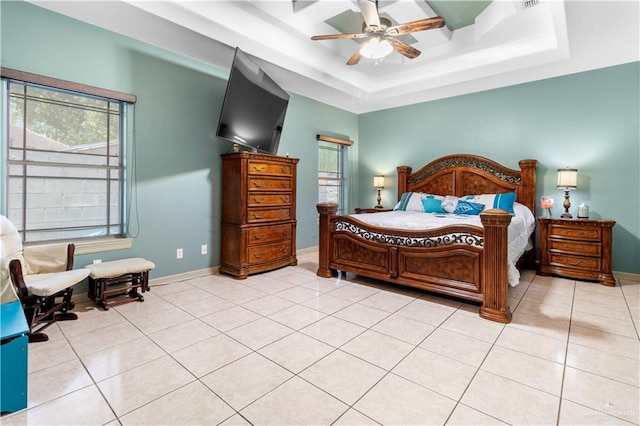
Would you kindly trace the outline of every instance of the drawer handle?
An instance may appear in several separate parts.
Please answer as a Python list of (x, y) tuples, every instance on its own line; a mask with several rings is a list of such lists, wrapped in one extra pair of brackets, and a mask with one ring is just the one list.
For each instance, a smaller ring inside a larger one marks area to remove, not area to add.
[(280, 184), (281, 188), (288, 188), (288, 184), (284, 182), (281, 182)]
[(256, 235), (258, 234), (254, 235), (254, 239), (257, 240), (262, 240), (260, 239), (264, 238), (265, 234), (263, 233), (264, 234)]
[(261, 204), (264, 200), (264, 198), (258, 198), (254, 197), (253, 200), (254, 203), (257, 204)]
[(254, 219), (261, 219), (263, 216), (260, 214), (253, 213), (253, 215), (252, 213)]
[(281, 253), (286, 253), (287, 250), (285, 248), (281, 248), (280, 252), (281, 250)]
[(255, 165), (253, 167), (254, 172), (255, 171), (263, 171), (266, 169), (263, 165), (263, 167), (259, 167)]
[(259, 259), (263, 256), (261, 255), (263, 254), (255, 253), (253, 254), (254, 258)]
[(253, 181), (254, 187), (258, 187), (259, 188), (263, 186), (258, 182), (254, 181), (254, 183)]
[(288, 168), (284, 167), (281, 167), (281, 173), (286, 173), (288, 172)]
[(288, 203), (288, 197), (282, 196), (281, 199), (281, 201), (286, 203), (287, 201)]
[(289, 234), (288, 230), (284, 230), (286, 231), (282, 231), (281, 235), (283, 236), (287, 236)]
[(572, 262), (571, 265), (574, 266), (578, 266), (583, 262), (581, 261), (574, 261), (576, 262)]

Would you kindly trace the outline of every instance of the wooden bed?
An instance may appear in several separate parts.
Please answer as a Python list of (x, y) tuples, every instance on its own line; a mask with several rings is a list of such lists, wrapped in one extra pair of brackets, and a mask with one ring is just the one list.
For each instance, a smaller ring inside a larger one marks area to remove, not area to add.
[[(479, 314), (482, 318), (507, 324), (511, 319), (508, 297), (507, 228), (511, 220), (511, 214), (499, 209), (484, 210), (480, 215), (483, 227), (459, 225), (425, 231), (417, 231), (382, 228), (368, 224), (350, 216), (336, 215), (337, 204), (317, 204), (320, 217), (318, 277), (332, 277), (339, 270), (389, 282), (418, 288), (481, 303)], [(454, 195), (460, 197), (466, 195), (517, 192), (517, 202), (525, 205), (535, 214), (536, 160), (523, 160), (519, 162), (520, 170), (514, 170), (482, 157), (464, 154), (443, 157), (431, 162), (413, 174), (409, 166), (398, 166), (398, 200), (404, 192), (421, 192), (439, 195)], [(532, 262), (534, 254), (531, 250), (522, 257)]]

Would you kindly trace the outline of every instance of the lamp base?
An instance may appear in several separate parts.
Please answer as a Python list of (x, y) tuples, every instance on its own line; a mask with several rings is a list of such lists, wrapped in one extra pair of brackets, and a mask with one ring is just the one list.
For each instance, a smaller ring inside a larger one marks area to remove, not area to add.
[(571, 206), (570, 199), (569, 190), (565, 190), (564, 201), (563, 206), (565, 210), (564, 213), (562, 213), (560, 217), (563, 218), (570, 219), (574, 217), (569, 213), (569, 209)]
[(381, 197), (380, 188), (378, 188), (377, 191), (377, 205), (373, 208), (378, 209), (383, 209), (383, 206), (379, 203), (381, 203)]

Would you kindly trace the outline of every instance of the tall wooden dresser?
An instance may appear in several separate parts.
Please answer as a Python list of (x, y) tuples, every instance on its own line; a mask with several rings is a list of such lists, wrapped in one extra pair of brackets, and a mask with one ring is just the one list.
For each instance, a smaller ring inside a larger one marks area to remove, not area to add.
[(300, 159), (245, 152), (222, 154), (223, 169), (222, 174), (222, 198), (221, 261), (220, 272), (229, 274), (244, 280), (248, 275), (266, 271), (289, 265), (296, 265), (296, 182), (297, 164)]

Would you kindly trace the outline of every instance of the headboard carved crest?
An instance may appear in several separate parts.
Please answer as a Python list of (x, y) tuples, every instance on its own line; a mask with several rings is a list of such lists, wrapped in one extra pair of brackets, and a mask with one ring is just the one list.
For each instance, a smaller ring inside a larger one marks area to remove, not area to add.
[(450, 156), (430, 163), (417, 172), (409, 176), (409, 185), (416, 185), (421, 181), (441, 170), (445, 169), (449, 169), (453, 167), (465, 167), (478, 169), (494, 176), (503, 181), (516, 184), (520, 183), (521, 179), (518, 171), (515, 175), (513, 170), (501, 166), (492, 161), (478, 157), (456, 156)]

